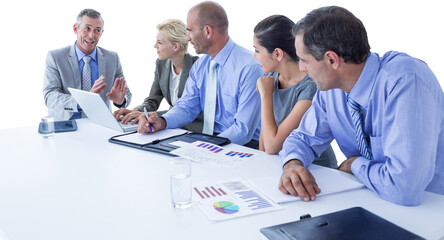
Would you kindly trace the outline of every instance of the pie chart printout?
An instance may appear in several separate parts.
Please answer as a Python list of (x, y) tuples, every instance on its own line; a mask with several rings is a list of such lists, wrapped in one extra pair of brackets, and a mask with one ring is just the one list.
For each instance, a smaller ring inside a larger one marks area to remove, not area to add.
[(215, 202), (213, 205), (215, 209), (216, 210), (221, 213), (226, 214), (233, 214), (239, 211), (239, 206), (231, 202), (225, 201), (218, 201), (220, 202)]
[(208, 182), (193, 186), (193, 201), (211, 221), (221, 221), (245, 216), (260, 213), (282, 209), (279, 205), (270, 200), (247, 182), (240, 178), (234, 178), (232, 179), (228, 179), (218, 182)]

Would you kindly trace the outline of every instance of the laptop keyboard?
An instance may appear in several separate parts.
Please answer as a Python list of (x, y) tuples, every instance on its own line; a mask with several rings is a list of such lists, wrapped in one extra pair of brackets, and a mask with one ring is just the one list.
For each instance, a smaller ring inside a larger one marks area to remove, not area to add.
[(136, 127), (137, 129), (138, 123), (130, 123), (124, 124), (120, 122), (118, 123), (120, 124), (122, 128), (126, 129), (130, 128), (134, 128)]

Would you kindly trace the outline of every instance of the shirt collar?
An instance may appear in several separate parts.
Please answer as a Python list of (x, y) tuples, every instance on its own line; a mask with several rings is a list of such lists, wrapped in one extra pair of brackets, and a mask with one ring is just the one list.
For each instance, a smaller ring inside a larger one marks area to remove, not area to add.
[(378, 72), (379, 68), (379, 60), (378, 55), (374, 53), (370, 53), (369, 57), (366, 60), (366, 62), (360, 76), (350, 92), (349, 97), (356, 101), (359, 105), (364, 107), (368, 105), (370, 95), (373, 90)]
[(224, 65), (228, 58), (231, 53), (231, 52), (235, 45), (234, 41), (230, 38), (229, 39), (224, 47), (212, 60), (213, 60), (219, 65)]
[(97, 61), (97, 46), (92, 53), (88, 55), (83, 52), (83, 51), (79, 49), (77, 45), (77, 40), (75, 43), (75, 49), (78, 61), (82, 60), (84, 56), (89, 56), (95, 61)]

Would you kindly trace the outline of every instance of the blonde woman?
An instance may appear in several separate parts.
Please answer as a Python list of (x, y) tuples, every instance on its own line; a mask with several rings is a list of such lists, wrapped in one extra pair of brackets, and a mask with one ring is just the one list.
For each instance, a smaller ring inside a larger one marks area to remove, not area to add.
[[(192, 56), (187, 52), (188, 42), (186, 39), (187, 31), (184, 23), (179, 20), (171, 19), (157, 25), (158, 32), (154, 46), (157, 50), (158, 58), (156, 62), (154, 81), (151, 87), (150, 93), (143, 103), (132, 110), (122, 108), (114, 112), (114, 116), (122, 121), (122, 123), (137, 123), (139, 115), (143, 114), (144, 108), (151, 112), (157, 111), (160, 105), (161, 101), (165, 98), (169, 105), (173, 107), (181, 96), (192, 65), (199, 58), (196, 56)], [(199, 117), (192, 123), (186, 126), (186, 128), (195, 132), (202, 132), (202, 118), (200, 114)], [(159, 111), (158, 114), (160, 115), (167, 111)]]

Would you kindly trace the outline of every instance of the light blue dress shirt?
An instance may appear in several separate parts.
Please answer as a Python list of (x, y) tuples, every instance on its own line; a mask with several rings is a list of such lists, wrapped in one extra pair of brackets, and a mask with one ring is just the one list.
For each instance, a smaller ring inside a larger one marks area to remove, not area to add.
[[(258, 62), (253, 59), (253, 53), (235, 43), (230, 38), (225, 47), (213, 58), (217, 63), (217, 73), (218, 78), (216, 107), (214, 132), (220, 136), (229, 138), (232, 142), (242, 145), (247, 143), (252, 139), (258, 140), (260, 131), (260, 97), (256, 90), (256, 80), (264, 74)], [(175, 128), (183, 126), (193, 121), (204, 108), (205, 104), (206, 81), (209, 71), (211, 56), (205, 54), (195, 62), (192, 67), (182, 96), (174, 107), (169, 110), (166, 114), (162, 115), (167, 123), (167, 128)]]
[[(75, 44), (75, 47), (77, 58), (79, 65), (80, 74), (81, 78), (81, 82), (83, 83), (83, 68), (85, 64), (83, 60), (84, 55), (85, 56), (90, 56), (92, 61), (89, 62), (89, 63), (91, 70), (91, 86), (93, 86), (95, 81), (99, 78), (99, 73), (97, 57), (97, 51), (96, 47), (92, 53), (88, 55), (86, 54), (78, 48), (77, 44)], [(83, 85), (82, 88), (83, 90)]]
[[(369, 160), (359, 156), (351, 166), (351, 170), (358, 180), (382, 198), (395, 203), (405, 205), (417, 205), (421, 203), (424, 190), (437, 193), (444, 194), (444, 94), (436, 77), (425, 63), (402, 53), (394, 52), (388, 52), (382, 57), (372, 52), (368, 58), (362, 73), (350, 93), (350, 97), (361, 105), (362, 110), (364, 133), (370, 137), (370, 144), (374, 160)], [(354, 127), (347, 103), (347, 93), (338, 89), (325, 91), (318, 91), (315, 96), (311, 107), (304, 116), (298, 129), (294, 130), (284, 143), (280, 156), (283, 164), (292, 159), (300, 159), (306, 167), (326, 148), (334, 138), (347, 158), (360, 155), (356, 140)]]
[[(89, 63), (91, 70), (91, 86), (93, 86), (95, 81), (99, 78), (99, 74), (97, 56), (97, 52), (96, 48), (92, 53), (88, 55), (83, 52), (83, 51), (79, 49), (76, 41), (75, 45), (75, 49), (79, 66), (80, 74), (81, 78), (82, 88), (83, 90), (83, 68), (85, 64), (83, 60), (84, 55), (85, 56), (89, 56), (91, 57), (91, 61)], [(77, 105), (78, 112), (76, 112), (72, 115), (70, 119), (80, 119), (82, 116), (82, 111), (81, 106)]]

